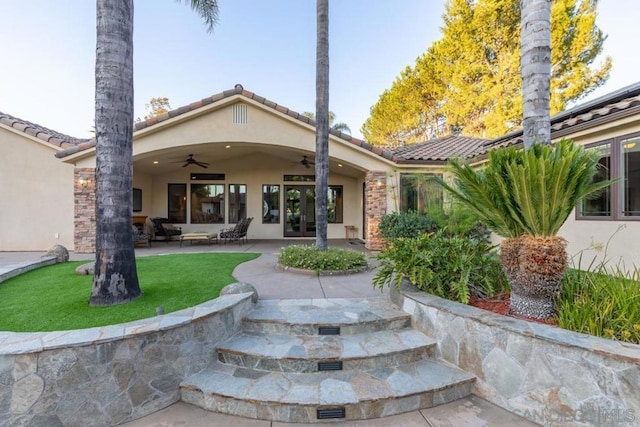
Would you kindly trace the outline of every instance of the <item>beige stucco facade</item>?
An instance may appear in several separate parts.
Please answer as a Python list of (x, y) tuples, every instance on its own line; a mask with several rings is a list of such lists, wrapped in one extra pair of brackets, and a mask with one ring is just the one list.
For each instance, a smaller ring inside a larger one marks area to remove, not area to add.
[(0, 251), (33, 251), (47, 249), (57, 244), (73, 248), (74, 232), (74, 202), (73, 181), (74, 167), (54, 158), (56, 149), (45, 142), (4, 125), (0, 124), (0, 152), (2, 156), (2, 165), (0, 169), (0, 232)]
[[(226, 192), (231, 184), (246, 185), (246, 215), (254, 218), (248, 232), (248, 239), (286, 239), (285, 187), (292, 185), (313, 185), (313, 182), (294, 182), (285, 180), (285, 175), (313, 175), (315, 171), (300, 164), (304, 155), (313, 161), (315, 150), (315, 124), (287, 109), (238, 87), (233, 90), (222, 93), (143, 123), (134, 133), (133, 154), (134, 166), (133, 187), (142, 191), (142, 210), (132, 214), (150, 217), (168, 217), (168, 184), (183, 184), (186, 189), (186, 212), (191, 210), (191, 184), (223, 184)], [(95, 164), (95, 150), (90, 143), (64, 153), (61, 159), (54, 157), (63, 148), (53, 146), (30, 134), (19, 125), (17, 129), (0, 122), (0, 149), (6, 160), (0, 172), (0, 251), (45, 250), (56, 244), (62, 244), (71, 250), (89, 251), (93, 248), (95, 184), (91, 179)], [(355, 226), (358, 236), (371, 247), (376, 247), (377, 224), (382, 215), (400, 209), (400, 175), (407, 173), (445, 173), (446, 159), (402, 161), (377, 148), (342, 134), (331, 134), (329, 141), (329, 186), (340, 186), (342, 193), (342, 220), (328, 225), (328, 239), (345, 238), (345, 226)], [(631, 216), (622, 221), (605, 219), (578, 219), (575, 214), (570, 216), (560, 232), (568, 241), (569, 254), (576, 257), (582, 254), (583, 265), (608, 259), (612, 266), (622, 262), (627, 268), (640, 264), (640, 216)], [(553, 139), (565, 137), (587, 145), (630, 135), (640, 135), (640, 107), (636, 103), (637, 93), (633, 91), (630, 103), (602, 109), (602, 103), (583, 116), (567, 114), (554, 123), (561, 125), (552, 132)], [(281, 215), (278, 223), (263, 223), (262, 185), (279, 185)], [(185, 223), (177, 223), (185, 233), (199, 231), (217, 232), (230, 226), (228, 206), (223, 223), (192, 223), (188, 214)], [(194, 173), (224, 174), (224, 180), (212, 182), (191, 179)], [(188, 154), (209, 165), (207, 169), (192, 165), (182, 167)], [(473, 160), (482, 163), (482, 156)]]
[[(285, 180), (284, 175), (314, 175), (314, 167), (306, 168), (300, 162), (304, 154), (313, 160), (315, 149), (315, 127), (272, 108), (238, 95), (135, 132), (133, 148), (134, 170), (133, 187), (142, 190), (142, 210), (133, 214), (150, 217), (168, 217), (168, 184), (186, 184), (189, 196), (192, 184), (224, 184), (226, 189), (232, 184), (247, 185), (247, 216), (255, 218), (248, 231), (248, 239), (283, 239), (286, 216), (282, 215), (279, 223), (263, 223), (262, 185), (279, 185), (281, 190), (280, 209), (285, 209), (285, 186), (304, 185), (314, 186), (314, 182), (294, 182)], [(384, 180), (393, 178), (394, 163), (370, 150), (331, 135), (329, 142), (330, 166), (329, 185), (342, 187), (342, 221), (328, 224), (327, 234), (329, 239), (345, 239), (345, 226), (356, 227), (358, 237), (366, 240), (365, 185), (368, 171), (376, 171)], [(184, 232), (216, 232), (230, 227), (228, 205), (224, 223), (208, 224), (192, 223), (188, 214), (186, 223), (176, 223)], [(64, 161), (79, 169), (95, 168), (95, 148), (66, 157)], [(224, 181), (192, 180), (193, 173), (224, 174)], [(206, 169), (193, 165), (182, 167), (187, 154), (193, 154), (198, 160), (210, 164)], [(235, 119), (238, 109), (243, 110), (243, 120), (239, 124)], [(191, 210), (191, 199), (187, 195), (187, 213)], [(383, 207), (386, 214), (386, 200)]]

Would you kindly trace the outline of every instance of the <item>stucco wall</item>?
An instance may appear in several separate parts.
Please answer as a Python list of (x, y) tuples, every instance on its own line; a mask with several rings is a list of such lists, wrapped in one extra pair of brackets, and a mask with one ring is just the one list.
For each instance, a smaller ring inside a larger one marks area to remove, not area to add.
[(73, 231), (74, 213), (73, 182), (74, 166), (63, 163), (54, 157), (55, 149), (43, 142), (0, 126), (0, 148), (4, 162), (0, 170), (0, 251), (39, 251), (48, 249), (57, 244), (63, 245), (72, 251), (74, 235)]

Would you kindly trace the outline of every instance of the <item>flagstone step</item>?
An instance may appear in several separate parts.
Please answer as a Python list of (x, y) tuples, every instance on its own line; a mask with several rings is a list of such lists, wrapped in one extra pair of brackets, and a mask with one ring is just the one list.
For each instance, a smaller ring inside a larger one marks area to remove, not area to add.
[(377, 418), (435, 406), (457, 400), (470, 394), (475, 377), (452, 366), (432, 360), (422, 360), (399, 366), (365, 370), (352, 370), (309, 373), (287, 372), (276, 372), (252, 369), (217, 362), (208, 369), (190, 377), (181, 383), (181, 400), (211, 411), (251, 418), (287, 422), (309, 423), (318, 421), (326, 415), (330, 417), (339, 416), (335, 421)]
[(435, 352), (436, 342), (419, 331), (411, 329), (399, 329), (401, 330), (380, 331), (361, 334), (320, 336), (302, 335), (280, 335), (250, 332), (245, 332), (235, 336), (218, 346), (218, 361), (242, 367), (283, 372), (318, 372), (320, 363), (340, 361), (340, 368), (333, 364), (324, 364), (323, 368), (332, 369), (370, 369), (395, 366), (433, 357)]
[(280, 334), (305, 335), (319, 335), (319, 327), (339, 327), (341, 335), (355, 334), (405, 328), (410, 326), (411, 316), (390, 303), (388, 296), (378, 298), (356, 299), (343, 298), (327, 299), (260, 300), (255, 309), (245, 317), (243, 327), (245, 331), (262, 332)]

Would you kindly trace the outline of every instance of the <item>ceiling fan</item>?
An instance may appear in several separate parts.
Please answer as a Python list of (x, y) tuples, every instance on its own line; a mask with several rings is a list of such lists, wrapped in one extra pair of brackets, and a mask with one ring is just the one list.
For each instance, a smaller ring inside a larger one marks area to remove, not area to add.
[(187, 159), (185, 160), (185, 164), (181, 167), (186, 167), (190, 165), (195, 165), (199, 166), (203, 168), (208, 168), (209, 163), (204, 162), (200, 162), (196, 160), (193, 158), (194, 154), (189, 154)]
[(309, 160), (305, 154), (303, 157), (303, 158), (300, 163), (306, 168), (310, 168), (311, 166), (316, 164), (314, 162)]

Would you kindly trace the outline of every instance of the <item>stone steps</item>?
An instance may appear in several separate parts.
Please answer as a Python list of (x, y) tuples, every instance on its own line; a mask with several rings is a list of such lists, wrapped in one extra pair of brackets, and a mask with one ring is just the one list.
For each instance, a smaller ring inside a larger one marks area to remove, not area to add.
[[(406, 314), (398, 309), (387, 299), (365, 299), (260, 301), (243, 321), (243, 331), (218, 346), (216, 358), (209, 368), (184, 380), (181, 386), (181, 400), (207, 410), (245, 417), (285, 422), (310, 423), (320, 421), (338, 421), (377, 418), (430, 407), (449, 402), (469, 395), (474, 381), (474, 376), (434, 359), (435, 342), (420, 332), (410, 328)], [(321, 331), (335, 332), (339, 330), (341, 335), (320, 335)]]
[(403, 330), (379, 331), (365, 334), (317, 336), (305, 335), (280, 335), (250, 332), (237, 335), (218, 347), (218, 361), (242, 367), (272, 371), (291, 372), (318, 372), (318, 363), (340, 361), (343, 365), (343, 369), (369, 369), (400, 365), (432, 357), (435, 352), (436, 341), (411, 328)]

